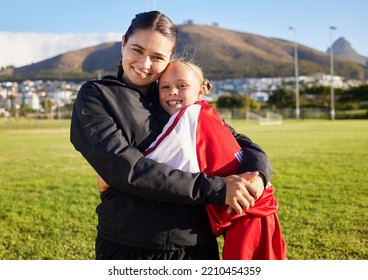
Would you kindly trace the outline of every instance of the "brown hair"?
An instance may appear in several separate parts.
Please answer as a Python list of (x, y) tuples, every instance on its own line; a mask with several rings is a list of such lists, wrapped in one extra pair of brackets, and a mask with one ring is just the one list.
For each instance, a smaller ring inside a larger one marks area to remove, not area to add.
[(164, 14), (158, 11), (149, 11), (151, 12), (146, 12), (138, 14), (135, 17), (132, 21), (125, 35), (124, 43), (126, 43), (133, 34), (138, 30), (151, 30), (156, 31), (160, 33), (164, 36), (172, 40), (174, 44), (172, 51), (172, 57), (174, 56), (177, 42), (178, 33), (178, 29), (176, 25)]
[[(164, 36), (168, 38), (174, 43), (172, 51), (171, 58), (174, 57), (177, 43), (178, 35), (178, 29), (176, 25), (164, 14), (158, 11), (152, 11), (148, 12), (138, 13), (131, 22), (130, 26), (125, 34), (124, 40), (124, 44), (126, 44), (131, 36), (138, 30), (151, 30), (156, 31), (160, 33)], [(120, 61), (119, 68), (118, 77), (122, 77), (123, 70)]]

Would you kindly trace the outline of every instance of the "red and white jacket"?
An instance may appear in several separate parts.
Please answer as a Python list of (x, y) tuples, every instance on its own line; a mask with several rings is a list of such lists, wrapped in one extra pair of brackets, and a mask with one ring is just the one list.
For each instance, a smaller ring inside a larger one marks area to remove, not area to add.
[[(144, 153), (146, 157), (165, 163), (175, 168), (191, 172), (203, 172), (209, 175), (225, 177), (229, 175), (238, 173), (243, 155), (241, 148), (226, 125), (213, 107), (204, 101), (199, 101), (194, 104), (186, 107), (172, 116), (161, 134)], [(274, 197), (272, 186), (269, 182), (264, 192), (252, 208), (240, 214), (227, 214), (227, 205), (212, 204), (206, 205), (213, 233), (217, 236), (224, 234), (224, 244), (222, 254), (222, 259), (257, 259), (262, 260), (286, 259), (286, 245), (281, 230), (277, 215), (278, 203)]]

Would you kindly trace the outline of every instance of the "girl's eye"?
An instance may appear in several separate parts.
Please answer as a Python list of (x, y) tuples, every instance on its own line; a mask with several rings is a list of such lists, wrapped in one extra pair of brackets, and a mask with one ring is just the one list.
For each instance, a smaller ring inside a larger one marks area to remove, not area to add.
[(185, 88), (188, 86), (185, 84), (180, 84), (179, 83), (178, 88)]

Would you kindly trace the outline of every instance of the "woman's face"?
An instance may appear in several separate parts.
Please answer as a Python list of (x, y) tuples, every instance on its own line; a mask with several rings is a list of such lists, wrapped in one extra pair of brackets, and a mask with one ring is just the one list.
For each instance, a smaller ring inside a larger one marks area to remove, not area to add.
[(203, 97), (203, 89), (198, 79), (192, 69), (184, 64), (180, 63), (170, 63), (164, 72), (161, 76), (159, 80), (159, 91), (160, 105), (165, 111), (171, 115), (180, 110), (184, 107), (192, 104)]
[(128, 40), (124, 45), (124, 37), (123, 35), (122, 57), (123, 77), (127, 84), (132, 87), (137, 88), (144, 93), (146, 93), (150, 85), (156, 81), (167, 66), (171, 58), (173, 47), (174, 49), (174, 42), (157, 31), (147, 30), (137, 30)]

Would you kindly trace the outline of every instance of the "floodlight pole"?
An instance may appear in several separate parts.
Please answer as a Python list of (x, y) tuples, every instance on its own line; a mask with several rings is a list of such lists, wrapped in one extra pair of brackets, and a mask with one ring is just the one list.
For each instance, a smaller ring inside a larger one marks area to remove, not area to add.
[(295, 86), (296, 102), (296, 106), (295, 113), (296, 119), (299, 119), (300, 117), (299, 98), (299, 79), (298, 60), (298, 48), (296, 38), (296, 32), (295, 28), (291, 27), (288, 28), (293, 31), (294, 41), (294, 55), (295, 73)]
[(149, 7), (149, 0), (145, 0), (145, 11), (147, 12), (151, 10), (151, 11), (155, 10), (155, 0), (151, 0), (151, 7)]
[(334, 72), (333, 53), (333, 49), (332, 34), (332, 30), (336, 30), (336, 27), (332, 26), (330, 26), (330, 82), (331, 100), (331, 110), (330, 112), (331, 120), (334, 120), (335, 118), (335, 109), (334, 98), (335, 100), (334, 93)]

